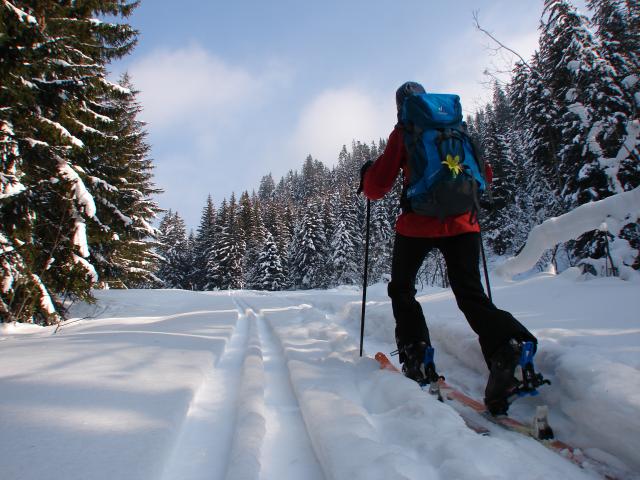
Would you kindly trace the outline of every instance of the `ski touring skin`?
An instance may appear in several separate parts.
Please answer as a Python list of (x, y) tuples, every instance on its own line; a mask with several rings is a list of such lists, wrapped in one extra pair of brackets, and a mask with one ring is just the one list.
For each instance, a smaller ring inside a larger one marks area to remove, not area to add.
[[(527, 424), (506, 415), (493, 417), (488, 411), (484, 403), (471, 397), (447, 383), (441, 376), (436, 385), (430, 384), (425, 390), (442, 401), (451, 401), (464, 408), (456, 408), (468, 427), (480, 435), (490, 436), (491, 431), (483, 425), (482, 418), (507, 430), (530, 437), (580, 467), (593, 470), (608, 480), (618, 480), (625, 478), (615, 468), (587, 455), (582, 450), (555, 438), (552, 430), (548, 422), (548, 408), (544, 406), (537, 407), (536, 413), (531, 423)], [(401, 373), (399, 369), (390, 361), (386, 354), (379, 352), (374, 356), (382, 369), (394, 372)]]

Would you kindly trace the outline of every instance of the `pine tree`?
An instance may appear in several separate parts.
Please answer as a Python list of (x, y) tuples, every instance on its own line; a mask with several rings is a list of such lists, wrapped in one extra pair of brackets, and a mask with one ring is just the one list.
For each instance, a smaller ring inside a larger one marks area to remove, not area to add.
[(175, 214), (170, 210), (163, 218), (160, 223), (158, 230), (158, 252), (161, 258), (157, 276), (161, 279), (165, 287), (169, 288), (190, 289), (190, 284), (189, 279), (191, 267), (190, 263), (189, 244), (184, 221), (177, 212)]
[(282, 261), (282, 264), (285, 281), (284, 288), (289, 288), (291, 285), (288, 266), (286, 261), (293, 236), (293, 213), (288, 205), (283, 208), (278, 206), (276, 209), (276, 214), (274, 224), (274, 229), (272, 233), (277, 247), (278, 254)]
[[(578, 14), (568, 2), (560, 0), (546, 0), (545, 5), (545, 24), (542, 45), (547, 71), (554, 67), (549, 83), (564, 111), (559, 123), (562, 132), (561, 147), (558, 152), (561, 162), (561, 174), (565, 180), (561, 193), (565, 203), (569, 208), (588, 202), (605, 198), (623, 190), (617, 176), (621, 158), (617, 157), (622, 139), (616, 132), (627, 125), (625, 111), (631, 110), (616, 77), (616, 70), (605, 54), (606, 50), (592, 34), (588, 19)], [(599, 235), (594, 232), (583, 235), (574, 243), (574, 254), (580, 258), (590, 257), (601, 258), (605, 252)], [(617, 155), (613, 159), (607, 157), (612, 154)]]
[(224, 280), (224, 267), (221, 263), (223, 258), (221, 251), (226, 242), (227, 228), (229, 213), (229, 206), (226, 198), (223, 200), (217, 215), (214, 233), (214, 240), (207, 252), (207, 282), (204, 287), (204, 290), (212, 290), (221, 288)]
[[(157, 269), (156, 260), (152, 252), (153, 242), (156, 232), (151, 225), (159, 210), (153, 196), (161, 192), (152, 182), (153, 165), (148, 157), (150, 147), (147, 143), (143, 123), (136, 119), (142, 108), (136, 100), (137, 93), (126, 74), (120, 82), (121, 90), (115, 98), (102, 100), (102, 109), (111, 116), (109, 135), (96, 135), (92, 156), (99, 158), (109, 157), (109, 162), (103, 162), (84, 169), (90, 177), (100, 225), (90, 232), (89, 242), (92, 262), (95, 266), (102, 283), (112, 286), (122, 285), (128, 288), (154, 284), (153, 272)], [(109, 179), (107, 183), (98, 179)]]
[(493, 168), (493, 181), (490, 187), (493, 200), (493, 208), (481, 218), (483, 230), (487, 233), (486, 238), (492, 250), (500, 256), (511, 250), (515, 227), (514, 220), (517, 216), (517, 205), (515, 201), (517, 188), (518, 168), (514, 160), (512, 146), (510, 142), (511, 138), (512, 113), (507, 97), (500, 87), (496, 84), (494, 88), (493, 102), (485, 109), (485, 130), (482, 136), (484, 158)]
[(246, 240), (250, 240), (254, 236), (256, 219), (255, 218), (253, 205), (247, 191), (245, 191), (241, 194), (238, 206), (237, 221), (237, 226), (239, 230), (239, 235), (243, 236)]
[(523, 175), (519, 184), (522, 192), (523, 202), (529, 202), (535, 215), (532, 219), (534, 225), (552, 216), (559, 215), (565, 212), (558, 194), (561, 182), (559, 178), (559, 160), (555, 153), (558, 149), (560, 133), (554, 123), (559, 116), (558, 107), (553, 100), (550, 89), (546, 88), (541, 75), (537, 69), (540, 63), (540, 55), (536, 51), (531, 62), (532, 68), (522, 63), (516, 64), (511, 82), (508, 87), (508, 95), (513, 114), (513, 124), (516, 134), (511, 138), (516, 138), (515, 144), (524, 155), (520, 155)]
[(275, 196), (276, 186), (273, 177), (271, 173), (270, 173), (262, 177), (259, 188), (258, 193), (259, 200), (264, 203), (268, 203), (274, 200)]
[(260, 252), (257, 259), (256, 268), (254, 279), (254, 287), (263, 290), (275, 291), (282, 290), (286, 286), (284, 273), (282, 265), (282, 261), (276, 244), (271, 233), (267, 232)]
[(344, 192), (339, 205), (339, 213), (336, 219), (336, 223), (330, 243), (331, 249), (331, 263), (333, 271), (332, 280), (331, 284), (338, 285), (354, 285), (360, 282), (361, 275), (358, 260), (359, 259), (358, 250), (361, 244), (361, 237), (356, 234), (356, 230), (359, 226), (354, 208), (355, 200), (355, 195)]
[(206, 203), (202, 210), (200, 222), (197, 230), (193, 252), (194, 272), (194, 285), (197, 290), (205, 290), (210, 281), (208, 267), (209, 252), (215, 241), (216, 217), (216, 210), (211, 195), (208, 195)]
[(211, 280), (206, 289), (238, 289), (244, 286), (243, 261), (246, 249), (246, 243), (238, 224), (237, 202), (233, 193), (229, 201), (223, 200), (216, 228), (215, 241), (209, 254), (208, 265)]
[[(390, 279), (391, 269), (391, 261), (395, 236), (395, 222), (400, 210), (400, 199), (402, 188), (402, 178), (398, 177), (391, 192), (379, 201), (372, 203), (370, 249), (370, 254), (371, 270), (368, 275), (372, 282)], [(363, 252), (359, 257), (359, 264), (363, 265)], [(359, 251), (364, 252), (364, 243), (361, 243), (362, 247)]]
[(595, 135), (611, 173), (608, 174), (610, 184), (616, 192), (631, 190), (640, 184), (640, 126), (638, 122), (638, 109), (640, 105), (636, 99), (640, 97), (640, 32), (633, 28), (635, 16), (636, 25), (640, 25), (640, 8), (636, 5), (627, 7), (622, 0), (591, 0), (587, 3), (593, 11), (593, 22), (601, 42), (601, 50), (611, 66), (608, 81), (614, 83), (619, 90), (613, 103), (610, 98), (607, 102), (598, 101), (602, 105), (598, 114), (602, 120)]
[(191, 230), (187, 238), (186, 244), (185, 259), (184, 263), (185, 267), (185, 279), (183, 282), (183, 288), (189, 290), (200, 290), (196, 284), (198, 271), (195, 264), (196, 238), (195, 233)]
[[(247, 287), (260, 290), (264, 288), (262, 284), (262, 272), (260, 270), (260, 256), (265, 248), (265, 243), (267, 240), (267, 236), (270, 236), (271, 242), (275, 243), (271, 234), (264, 224), (261, 206), (258, 196), (254, 194), (251, 200), (251, 221), (253, 233), (247, 238), (243, 269), (244, 277), (244, 283)], [(281, 287), (283, 279), (278, 282)], [(280, 271), (283, 267), (280, 263)]]
[[(2, 304), (12, 311), (11, 318), (51, 323), (63, 312), (61, 298), (91, 299), (90, 289), (98, 280), (99, 274), (124, 277), (127, 282), (145, 279), (152, 262), (147, 244), (138, 238), (141, 228), (151, 233), (142, 223), (155, 214), (153, 205), (147, 213), (134, 208), (125, 214), (126, 201), (108, 204), (107, 189), (116, 188), (110, 173), (117, 169), (123, 154), (123, 143), (115, 140), (118, 131), (125, 129), (135, 113), (129, 115), (118, 109), (118, 98), (126, 105), (132, 100), (131, 91), (107, 81), (105, 65), (129, 53), (135, 44), (137, 33), (127, 24), (100, 21), (94, 16), (128, 17), (138, 2), (97, 0), (90, 3), (42, 1), (37, 3), (15, 0), (6, 0), (0, 10), (0, 21), (4, 30), (0, 46), (0, 77), (4, 86), (0, 91), (0, 130), (4, 147), (0, 161), (3, 195), (0, 204), (3, 244), (13, 252), (2, 262), (9, 262), (3, 273)], [(123, 216), (113, 229), (109, 217), (120, 212)], [(100, 254), (100, 249), (116, 253), (112, 259)], [(144, 148), (142, 142), (132, 149)], [(149, 173), (147, 163), (141, 170)]]
[(292, 286), (296, 289), (322, 288), (326, 285), (325, 270), (325, 264), (326, 240), (321, 215), (320, 206), (314, 203), (310, 205), (297, 225), (289, 250), (289, 275)]
[(633, 26), (640, 26), (640, 8), (636, 2), (620, 0), (588, 0), (587, 5), (593, 13), (592, 21), (598, 36), (601, 40), (606, 57), (610, 62), (619, 76), (624, 78), (637, 72), (637, 68), (640, 63), (640, 32)]

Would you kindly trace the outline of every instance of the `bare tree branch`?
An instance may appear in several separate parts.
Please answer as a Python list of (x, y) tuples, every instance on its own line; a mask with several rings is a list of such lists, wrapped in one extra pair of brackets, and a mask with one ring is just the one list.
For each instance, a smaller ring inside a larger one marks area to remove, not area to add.
[[(508, 86), (508, 82), (500, 78), (497, 74), (492, 72), (487, 69), (485, 69), (483, 73), (485, 76), (489, 77), (489, 80), (480, 83), (488, 87), (497, 84), (503, 87)], [(509, 73), (507, 72), (502, 72), (498, 71), (497, 73)]]
[(502, 49), (506, 50), (511, 53), (518, 57), (522, 63), (530, 70), (533, 71), (531, 67), (523, 57), (519, 53), (512, 49), (507, 46), (494, 37), (490, 32), (480, 26), (478, 12), (477, 10), (473, 12), (473, 17), (475, 24), (476, 29), (483, 33), (487, 36), (494, 42)]

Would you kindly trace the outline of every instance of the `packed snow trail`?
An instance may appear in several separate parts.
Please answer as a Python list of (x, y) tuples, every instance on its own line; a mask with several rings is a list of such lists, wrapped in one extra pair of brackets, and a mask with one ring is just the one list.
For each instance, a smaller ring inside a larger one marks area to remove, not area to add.
[(265, 411), (267, 430), (262, 456), (263, 474), (261, 478), (268, 479), (298, 478), (308, 480), (322, 480), (324, 476), (316, 458), (298, 403), (290, 382), (285, 358), (270, 326), (265, 323), (264, 317), (260, 314), (257, 318), (258, 327), (263, 344), (266, 386), (265, 397)]
[(264, 415), (264, 366), (261, 343), (258, 333), (255, 312), (247, 308), (244, 313), (249, 325), (249, 331), (248, 342), (240, 375), (241, 381), (236, 404), (235, 427), (225, 479), (230, 480), (256, 480), (260, 479), (261, 467), (260, 458), (263, 442), (266, 432), (266, 423)]
[(233, 336), (221, 359), (208, 375), (195, 396), (184, 423), (172, 455), (165, 469), (163, 479), (200, 480), (212, 479), (247, 480), (290, 478), (324, 479), (313, 451), (289, 381), (284, 359), (271, 331), (262, 318), (244, 301), (233, 294), (232, 299), (238, 311), (238, 321)]
[(192, 401), (164, 471), (162, 479), (207, 480), (214, 478), (223, 478), (226, 470), (235, 426), (235, 406), (238, 400), (238, 391), (240, 387), (240, 379), (237, 374), (241, 369), (248, 340), (249, 321), (246, 316), (238, 312), (238, 319), (229, 342), (216, 365), (210, 365), (210, 370), (205, 372), (203, 380)]
[[(327, 291), (264, 293), (256, 292), (98, 291), (99, 305), (76, 307), (77, 320), (52, 335), (54, 328), (2, 326), (0, 334), (0, 476), (4, 480), (39, 480), (54, 477), (67, 479), (198, 480), (307, 478), (313, 479), (526, 479), (559, 478), (574, 480), (601, 478), (590, 470), (579, 468), (530, 439), (495, 428), (487, 438), (470, 430), (451, 406), (436, 401), (403, 376), (380, 370), (374, 359), (358, 357), (360, 308), (358, 288), (345, 288)], [(526, 419), (538, 400), (551, 405), (551, 420), (558, 436), (629, 472), (623, 480), (639, 479), (637, 455), (640, 439), (640, 328), (637, 286), (613, 278), (579, 282), (571, 276), (538, 276), (524, 282), (495, 283), (495, 296), (542, 339), (538, 365), (555, 383), (536, 400), (524, 399), (513, 406), (514, 414)], [(451, 382), (478, 399), (486, 380), (486, 370), (474, 336), (458, 312), (450, 291), (428, 288), (419, 298), (427, 313), (436, 346), (438, 370)], [(370, 287), (364, 352), (393, 351), (393, 322), (384, 284)]]

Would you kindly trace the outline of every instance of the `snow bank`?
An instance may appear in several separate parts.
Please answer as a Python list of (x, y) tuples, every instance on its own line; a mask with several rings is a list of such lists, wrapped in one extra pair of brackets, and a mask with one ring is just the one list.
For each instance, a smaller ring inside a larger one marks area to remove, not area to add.
[(508, 260), (496, 269), (496, 273), (504, 277), (510, 277), (528, 270), (532, 268), (544, 252), (558, 244), (576, 238), (582, 234), (599, 228), (605, 222), (612, 231), (618, 231), (627, 222), (633, 222), (640, 217), (640, 187), (633, 190), (615, 195), (599, 201), (585, 204), (561, 216), (548, 219), (541, 224), (533, 228), (529, 235), (525, 246), (519, 255)]
[(45, 330), (42, 326), (30, 324), (13, 322), (9, 323), (0, 323), (0, 338), (5, 337), (16, 335), (27, 334), (41, 333)]

